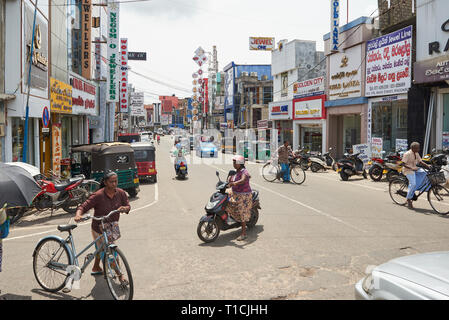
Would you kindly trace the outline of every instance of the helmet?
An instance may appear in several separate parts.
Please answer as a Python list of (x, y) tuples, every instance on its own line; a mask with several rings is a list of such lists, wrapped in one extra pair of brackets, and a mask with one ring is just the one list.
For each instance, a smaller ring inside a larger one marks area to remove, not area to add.
[(245, 158), (244, 157), (240, 155), (235, 155), (237, 156), (234, 156), (232, 160), (236, 162), (236, 164), (241, 164), (242, 166), (245, 162)]

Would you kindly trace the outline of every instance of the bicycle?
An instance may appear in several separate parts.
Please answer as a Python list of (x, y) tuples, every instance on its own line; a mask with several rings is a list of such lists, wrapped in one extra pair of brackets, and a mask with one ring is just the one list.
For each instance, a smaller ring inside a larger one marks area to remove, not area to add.
[[(269, 182), (273, 182), (276, 180), (281, 180), (282, 176), (282, 171), (281, 167), (277, 161), (277, 159), (272, 159), (265, 164), (262, 168), (262, 175), (265, 180)], [(290, 176), (293, 182), (298, 185), (304, 183), (306, 176), (305, 170), (301, 167), (300, 163), (297, 162), (297, 158), (289, 158), (289, 164)]]
[[(428, 201), (435, 212), (441, 215), (447, 215), (449, 212), (449, 190), (440, 184), (446, 183), (446, 179), (442, 171), (436, 172), (430, 169), (427, 174), (421, 185), (417, 190), (420, 193), (414, 195), (413, 200), (416, 201), (423, 193), (427, 192)], [(399, 205), (406, 205), (407, 201), (406, 197), (408, 192), (408, 179), (404, 176), (396, 176), (389, 182), (389, 193), (392, 200)]]
[[(101, 221), (103, 233), (96, 239), (88, 245), (77, 255), (72, 231), (78, 224), (59, 225), (57, 228), (60, 232), (68, 232), (69, 234), (65, 240), (60, 237), (53, 235), (44, 238), (39, 241), (33, 253), (33, 271), (38, 284), (45, 290), (51, 292), (57, 292), (64, 288), (71, 290), (73, 284), (77, 284), (87, 267), (97, 254), (102, 254), (104, 278), (112, 295), (115, 300), (133, 300), (133, 281), (131, 271), (128, 263), (122, 251), (114, 244), (109, 244), (107, 235), (104, 226), (104, 220), (113, 214), (120, 211), (114, 210), (107, 215), (99, 218), (88, 215), (81, 220), (86, 221), (90, 219)], [(79, 266), (78, 258), (91, 247), (95, 245), (99, 240), (102, 244), (92, 253), (86, 255), (82, 267)], [(121, 276), (126, 278), (121, 280)]]

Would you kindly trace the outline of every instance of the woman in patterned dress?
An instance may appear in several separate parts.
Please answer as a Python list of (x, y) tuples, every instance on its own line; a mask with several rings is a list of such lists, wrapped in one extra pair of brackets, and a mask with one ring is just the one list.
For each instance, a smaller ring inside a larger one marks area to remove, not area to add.
[(236, 240), (241, 241), (247, 239), (246, 230), (246, 223), (250, 220), (252, 205), (252, 191), (249, 182), (251, 177), (244, 165), (245, 161), (244, 157), (238, 155), (233, 158), (233, 165), (237, 172), (236, 174), (228, 178), (229, 186), (233, 189), (229, 196), (231, 197), (226, 210), (232, 217), (234, 219), (242, 224), (242, 233)]

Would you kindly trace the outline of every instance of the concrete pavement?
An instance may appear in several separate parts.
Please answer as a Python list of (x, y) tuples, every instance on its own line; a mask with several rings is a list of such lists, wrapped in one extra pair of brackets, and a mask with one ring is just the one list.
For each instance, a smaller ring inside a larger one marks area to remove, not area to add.
[[(367, 266), (380, 264), (399, 256), (421, 252), (447, 250), (449, 220), (434, 214), (424, 195), (415, 205), (415, 212), (394, 204), (388, 195), (388, 184), (353, 178), (344, 183), (334, 172), (314, 173), (308, 171), (305, 183), (299, 186), (288, 184), (266, 182), (260, 174), (261, 164), (248, 164), (252, 188), (260, 191), (261, 209), (258, 225), (248, 233), (248, 240), (242, 243), (235, 240), (240, 232), (236, 229), (221, 233), (217, 241), (211, 244), (203, 244), (196, 235), (196, 227), (217, 181), (214, 171), (219, 170), (222, 180), (233, 165), (210, 159), (201, 164), (194, 156), (189, 166), (189, 179), (182, 181), (175, 180), (173, 166), (169, 159), (169, 150), (173, 143), (170, 137), (165, 136), (157, 150), (158, 183), (143, 185), (137, 199), (132, 201), (132, 213), (121, 216), (120, 225), (123, 237), (117, 242), (128, 259), (133, 273), (136, 299), (353, 299), (354, 284), (362, 277)], [(74, 290), (69, 294), (50, 294), (41, 290), (33, 276), (31, 255), (38, 239), (50, 234), (58, 234), (55, 225), (69, 222), (69, 215), (59, 215), (51, 220), (45, 217), (29, 217), (14, 229), (4, 243), (4, 258), (3, 271), (0, 275), (0, 290), (10, 298), (23, 299), (111, 299), (103, 278), (90, 276), (90, 271), (82, 277), (80, 290)], [(89, 223), (85, 223), (73, 231), (79, 249), (91, 241)]]

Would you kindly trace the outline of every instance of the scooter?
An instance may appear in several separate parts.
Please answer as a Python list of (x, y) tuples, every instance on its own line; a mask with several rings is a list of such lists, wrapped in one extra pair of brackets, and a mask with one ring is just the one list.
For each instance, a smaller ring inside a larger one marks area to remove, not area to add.
[(324, 159), (322, 158), (320, 153), (319, 152), (317, 156), (310, 156), (309, 159), (310, 167), (312, 172), (317, 172), (321, 170), (325, 171), (326, 169), (326, 163)]
[[(241, 227), (241, 223), (234, 220), (226, 211), (226, 207), (229, 201), (230, 196), (226, 193), (229, 183), (221, 180), (217, 170), (216, 174), (219, 180), (216, 186), (216, 191), (210, 198), (205, 207), (206, 214), (200, 220), (197, 229), (197, 235), (203, 242), (208, 243), (215, 241), (218, 237), (220, 233), (220, 229), (224, 231)], [(246, 226), (250, 229), (256, 225), (259, 217), (259, 209), (261, 209), (259, 199), (259, 192), (253, 189), (252, 194), (252, 201), (253, 201), (250, 220), (247, 222)], [(232, 169), (228, 174), (228, 178), (237, 173)]]
[(178, 152), (175, 162), (175, 169), (176, 175), (178, 179), (184, 180), (188, 174), (187, 167), (187, 162), (184, 156), (184, 153), (182, 149), (181, 148)]
[(363, 175), (364, 179), (367, 179), (367, 175), (363, 161), (359, 157), (360, 153), (351, 155), (345, 154), (346, 159), (342, 159), (337, 162), (337, 173), (339, 173), (342, 180), (344, 181), (348, 181), (349, 177), (355, 175)]
[(332, 170), (336, 171), (337, 169), (337, 162), (332, 156), (330, 153), (332, 149), (330, 146), (328, 153), (327, 151), (322, 157), (326, 163), (326, 165), (328, 168), (332, 168)]

